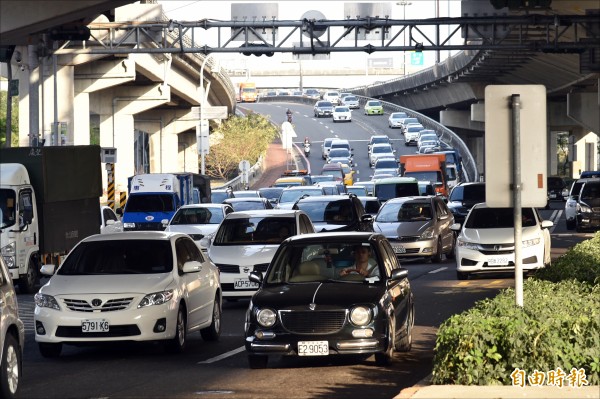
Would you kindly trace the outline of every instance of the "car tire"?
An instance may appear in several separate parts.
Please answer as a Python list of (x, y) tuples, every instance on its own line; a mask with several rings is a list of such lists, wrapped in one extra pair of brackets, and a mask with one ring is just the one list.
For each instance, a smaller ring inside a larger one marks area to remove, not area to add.
[(248, 355), (248, 363), (250, 368), (253, 369), (263, 369), (267, 367), (268, 361), (268, 356), (264, 355), (254, 355), (250, 354), (252, 355)]
[(211, 325), (208, 327), (201, 330), (201, 334), (202, 338), (206, 341), (218, 341), (220, 336), (221, 330), (221, 305), (217, 295), (214, 301)]
[(180, 305), (178, 310), (175, 329), (175, 336), (167, 342), (166, 348), (168, 352), (173, 353), (181, 353), (185, 348), (187, 341), (187, 325), (185, 315), (185, 311), (184, 306)]
[(455, 257), (456, 236), (456, 233), (453, 233), (452, 242), (452, 246), (449, 252), (445, 254), (447, 259), (454, 259)]
[(469, 273), (457, 271), (457, 279), (460, 280), (468, 280), (469, 278)]
[(566, 220), (566, 229), (568, 230), (572, 230), (577, 226), (575, 226), (576, 224), (574, 220), (572, 221)]
[(38, 343), (38, 347), (41, 355), (45, 358), (56, 358), (60, 356), (62, 349), (62, 343)]
[(434, 263), (439, 263), (442, 261), (443, 257), (443, 249), (441, 239), (439, 236), (437, 239), (436, 247), (436, 251), (434, 255), (432, 255), (431, 260)]
[(27, 294), (32, 294), (37, 292), (36, 287), (38, 280), (38, 274), (39, 266), (37, 260), (32, 256), (29, 262), (29, 267), (26, 274), (21, 276), (16, 284), (19, 286), (20, 293)]
[(384, 367), (388, 367), (392, 364), (394, 355), (395, 341), (395, 319), (391, 316), (389, 320), (388, 333), (388, 345), (386, 351), (382, 352), (375, 353), (375, 362), (377, 366)]
[(409, 314), (404, 335), (396, 345), (396, 350), (400, 352), (409, 352), (412, 348), (412, 330), (414, 326), (415, 314), (414, 306), (411, 306), (411, 310)]
[(0, 397), (8, 399), (15, 398), (19, 387), (19, 379), (22, 373), (22, 363), (21, 352), (18, 341), (12, 333), (7, 333), (3, 347), (2, 358), (0, 364)]

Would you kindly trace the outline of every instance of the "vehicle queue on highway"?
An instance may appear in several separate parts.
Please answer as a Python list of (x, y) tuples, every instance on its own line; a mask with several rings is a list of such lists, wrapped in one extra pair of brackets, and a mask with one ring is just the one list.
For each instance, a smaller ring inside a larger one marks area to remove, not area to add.
[[(81, 241), (70, 253), (60, 268), (42, 267), (43, 274), (51, 277), (35, 296), (35, 338), (44, 357), (59, 357), (63, 345), (113, 341), (164, 341), (166, 349), (176, 352), (184, 351), (188, 334), (199, 331), (205, 340), (218, 340), (221, 330), (222, 299), (233, 301), (258, 295), (247, 315), (246, 346), (250, 368), (266, 368), (268, 355), (324, 356), (337, 354), (374, 353), (377, 365), (390, 365), (394, 351), (410, 351), (415, 309), (407, 273), (399, 261), (416, 256), (439, 263), (444, 257), (457, 259), (457, 278), (464, 279), (473, 273), (512, 272), (514, 266), (510, 210), (487, 208), (481, 195), (458, 201), (458, 206), (451, 206), (454, 192), (467, 192), (469, 187), (486, 183), (451, 182), (447, 174), (448, 158), (444, 156), (413, 177), (406, 177), (406, 165), (398, 159), (385, 134), (371, 136), (368, 148), (369, 156), (381, 145), (389, 146), (387, 155), (370, 161), (375, 178), (369, 181), (347, 181), (346, 175), (354, 173), (353, 149), (348, 141), (335, 138), (323, 140), (322, 156), (327, 162), (319, 176), (291, 170), (268, 187), (238, 192), (229, 189), (213, 190), (213, 203), (187, 205), (178, 209), (165, 227), (166, 232), (101, 234)], [(526, 271), (543, 267), (549, 263), (550, 242), (548, 230), (553, 223), (542, 219), (536, 208), (526, 208), (523, 212)], [(595, 226), (598, 194), (597, 181), (591, 178), (580, 183), (589, 190), (571, 196), (577, 201), (578, 229)], [(380, 319), (377, 307), (394, 287), (402, 287), (403, 295), (389, 305), (395, 310)], [(356, 264), (360, 246), (368, 250), (369, 273), (362, 275)], [(439, 140), (421, 155), (453, 151)], [(364, 296), (356, 291), (363, 286), (382, 287), (374, 297)], [(289, 299), (277, 294), (283, 285), (294, 292)], [(378, 209), (366, 212), (366, 202), (376, 198)], [(340, 148), (346, 157), (341, 162), (330, 154)], [(364, 190), (364, 196), (348, 193), (348, 186)], [(389, 117), (389, 129), (397, 127), (397, 114)], [(299, 333), (280, 341), (283, 330)], [(410, 125), (401, 121), (399, 126), (406, 137)], [(356, 270), (351, 280), (341, 274), (346, 270)], [(120, 225), (110, 222), (112, 231)], [(586, 203), (593, 215), (586, 214)], [(234, 209), (244, 203), (243, 211)]]

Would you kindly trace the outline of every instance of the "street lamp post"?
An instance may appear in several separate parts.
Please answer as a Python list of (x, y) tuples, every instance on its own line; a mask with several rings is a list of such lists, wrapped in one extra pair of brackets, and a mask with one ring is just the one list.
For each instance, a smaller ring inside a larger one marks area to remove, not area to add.
[[(403, 20), (407, 19), (406, 18), (406, 6), (408, 6), (412, 4), (412, 2), (403, 0), (396, 3), (398, 5), (399, 5), (403, 7)], [(403, 52), (403, 61), (404, 75), (406, 75), (406, 54), (404, 50)], [(403, 46), (406, 46), (406, 26), (404, 27), (403, 36)]]

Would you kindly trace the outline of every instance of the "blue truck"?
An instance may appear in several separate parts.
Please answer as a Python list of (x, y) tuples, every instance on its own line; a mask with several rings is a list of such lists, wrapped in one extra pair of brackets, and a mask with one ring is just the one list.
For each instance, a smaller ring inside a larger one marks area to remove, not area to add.
[(210, 189), (209, 178), (205, 176), (191, 173), (152, 173), (132, 176), (128, 180), (128, 197), (122, 218), (124, 231), (157, 230), (164, 230), (168, 222), (181, 205), (210, 202)]

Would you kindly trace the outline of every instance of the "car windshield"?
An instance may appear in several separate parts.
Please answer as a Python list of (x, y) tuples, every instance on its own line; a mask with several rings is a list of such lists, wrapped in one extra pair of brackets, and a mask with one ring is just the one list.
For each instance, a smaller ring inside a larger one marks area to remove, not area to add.
[(395, 159), (380, 159), (376, 162), (375, 167), (375, 169), (396, 169), (398, 168), (398, 164)]
[(345, 98), (344, 96), (344, 101), (348, 102), (349, 101), (357, 101), (357, 98), (353, 96), (346, 96)]
[(600, 199), (600, 182), (590, 182), (586, 184), (585, 184), (581, 190), (580, 200), (585, 201), (593, 200), (596, 199)]
[(440, 171), (416, 171), (414, 172), (405, 172), (404, 176), (407, 177), (413, 177), (417, 179), (419, 181), (425, 181), (442, 182), (442, 176)]
[(323, 195), (322, 190), (313, 188), (305, 188), (307, 189), (291, 190), (284, 190), (282, 193), (279, 201), (282, 203), (294, 202), (304, 195), (314, 196)]
[(407, 125), (411, 123), (419, 123), (418, 119), (416, 118), (406, 118), (403, 123), (405, 124), (403, 125)]
[(174, 198), (173, 194), (162, 194), (152, 193), (148, 194), (143, 193), (139, 194), (134, 194), (129, 196), (126, 205), (126, 212), (170, 212), (175, 211)]
[(259, 190), (261, 197), (269, 199), (278, 199), (280, 196), (283, 190), (280, 188), (263, 188)]
[[(239, 245), (268, 245), (273, 244), (278, 245), (286, 238), (292, 235), (297, 235), (294, 217), (249, 217), (247, 218), (233, 218), (225, 219), (221, 224), (215, 236), (213, 244), (218, 246)], [(281, 230), (286, 230), (286, 234), (281, 234)]]
[(392, 113), (390, 117), (393, 119), (398, 119), (405, 118), (407, 117), (406, 113), (400, 112), (396, 112), (398, 113)]
[(122, 240), (108, 240), (84, 242), (74, 248), (57, 271), (57, 275), (104, 275), (127, 274), (150, 274), (169, 273), (173, 267), (173, 255), (170, 241), (164, 240)]
[(335, 112), (349, 112), (349, 108), (345, 107), (336, 107), (335, 110)]
[(306, 212), (314, 223), (327, 223), (338, 224), (336, 223), (347, 224), (353, 220), (352, 207), (350, 202), (348, 199), (338, 200), (329, 200), (325, 199), (322, 201), (308, 201), (304, 202), (300, 201), (297, 205), (298, 208)]
[[(465, 228), (480, 229), (505, 228), (514, 228), (513, 220), (514, 214), (513, 208), (487, 208), (483, 207), (472, 209), (465, 223)], [(533, 209), (531, 208), (522, 208), (522, 227), (529, 227), (537, 225)]]
[(422, 130), (422, 126), (408, 126), (407, 129), (408, 132), (412, 133), (416, 132), (420, 132)]
[(381, 106), (381, 103), (377, 101), (369, 101), (368, 104), (368, 106)]
[(408, 201), (403, 203), (395, 202), (386, 202), (380, 209), (375, 221), (384, 223), (407, 222), (414, 222), (432, 220), (432, 213), (431, 204), (428, 202), (418, 201), (420, 202), (412, 201)]
[(477, 203), (481, 202), (485, 202), (485, 185), (481, 184), (473, 184), (471, 185), (457, 186), (453, 189), (450, 197), (450, 201), (468, 202)]
[(371, 144), (379, 144), (384, 143), (389, 144), (390, 142), (390, 141), (389, 137), (373, 137), (371, 140)]
[(218, 192), (216, 191), (212, 191), (211, 194), (211, 202), (214, 203), (222, 203), (223, 201), (224, 200), (230, 197), (230, 193), (229, 195), (228, 192), (222, 191)]
[[(384, 275), (383, 263), (375, 250), (368, 242), (340, 243), (330, 243), (324, 244), (312, 242), (290, 243), (277, 253), (265, 278), (266, 285), (292, 284), (301, 284), (324, 281), (333, 282), (337, 281), (346, 283), (350, 282), (378, 284), (382, 281), (379, 276)], [(353, 274), (343, 276), (339, 275), (343, 269), (351, 267), (355, 264), (355, 252), (361, 250), (359, 246), (369, 248), (368, 255), (368, 276)], [(322, 290), (327, 290), (327, 286), (323, 286)]]
[(331, 176), (335, 179), (343, 179), (344, 176), (342, 170), (340, 169), (332, 169), (330, 170), (324, 170), (321, 172), (323, 175), (327, 175)]
[(555, 178), (549, 177), (547, 180), (548, 185), (548, 189), (561, 189), (565, 187), (565, 183), (563, 179), (561, 178)]
[(325, 101), (324, 102), (320, 102), (318, 105), (318, 107), (331, 107), (332, 109), (333, 105), (331, 102)]
[(203, 224), (218, 224), (222, 221), (224, 217), (222, 209), (220, 207), (216, 208), (180, 208), (173, 217), (170, 223), (172, 225)]
[(260, 201), (234, 201), (236, 202), (232, 202), (229, 204), (233, 207), (234, 211), (240, 211), (257, 210), (266, 209), (264, 203)]

